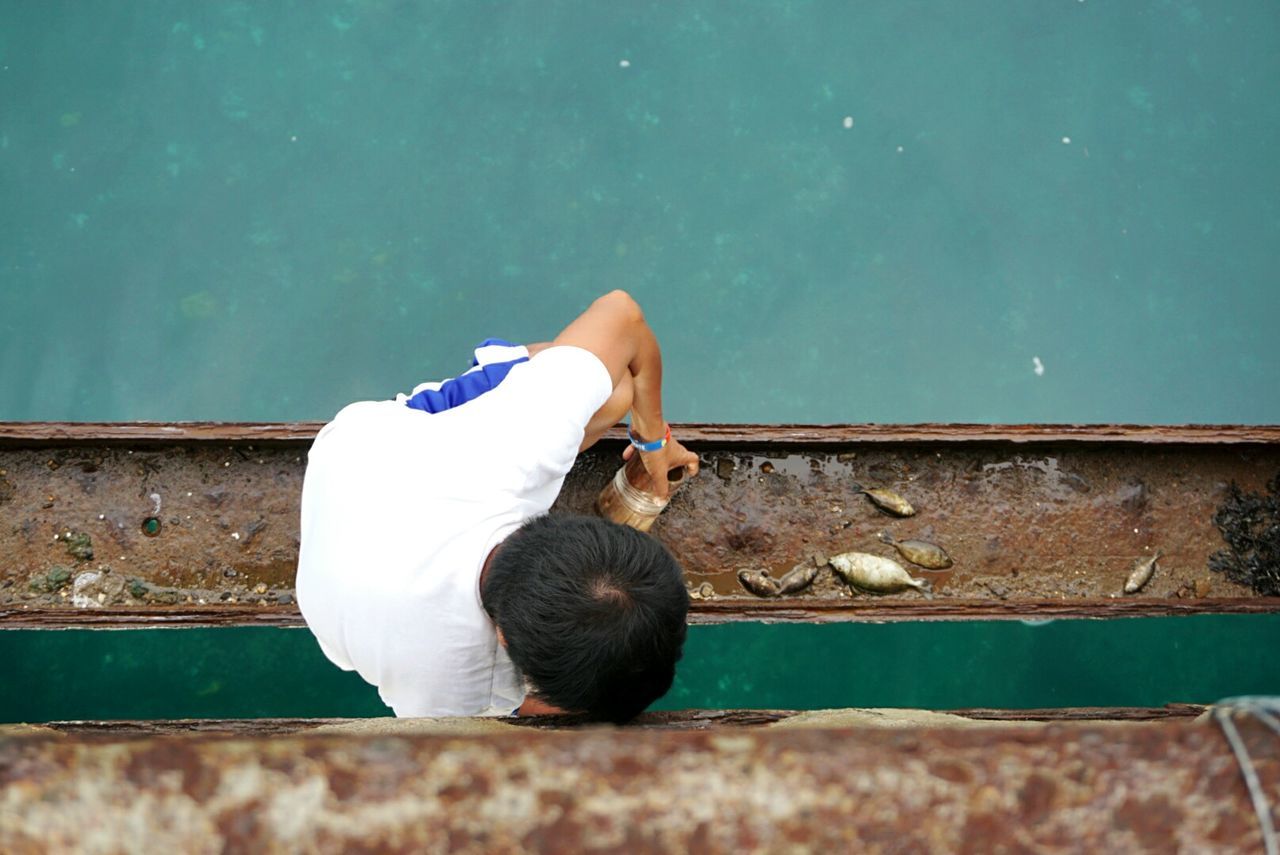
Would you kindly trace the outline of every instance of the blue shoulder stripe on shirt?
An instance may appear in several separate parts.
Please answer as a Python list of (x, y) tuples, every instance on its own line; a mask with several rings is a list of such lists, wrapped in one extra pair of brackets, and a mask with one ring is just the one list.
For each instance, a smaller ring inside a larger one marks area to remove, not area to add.
[[(487, 338), (477, 346), (476, 351), (487, 347), (496, 345), (503, 347), (519, 347), (516, 343), (497, 338)], [(478, 358), (473, 355), (472, 364), (473, 367), (479, 365)]]
[(432, 413), (440, 412), (459, 406), (477, 398), (500, 384), (514, 365), (528, 361), (527, 356), (506, 362), (487, 364), (457, 377), (444, 381), (438, 390), (423, 390), (406, 400), (406, 406)]

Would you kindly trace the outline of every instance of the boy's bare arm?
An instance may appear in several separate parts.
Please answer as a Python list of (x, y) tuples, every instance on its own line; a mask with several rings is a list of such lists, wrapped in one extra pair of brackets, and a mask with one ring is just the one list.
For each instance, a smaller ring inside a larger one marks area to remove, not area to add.
[(599, 298), (556, 337), (553, 344), (578, 346), (592, 352), (601, 360), (610, 374), (615, 388), (626, 374), (630, 374), (635, 385), (632, 413), (632, 428), (639, 437), (646, 440), (660, 438), (665, 432), (660, 396), (662, 365), (658, 344), (638, 304), (627, 294), (621, 290), (611, 292)]
[(552, 342), (539, 342), (526, 345), (525, 346), (530, 358), (539, 352), (552, 346)]
[[(589, 350), (601, 360), (610, 374), (615, 388), (629, 375), (632, 381), (631, 423), (633, 432), (639, 439), (648, 441), (662, 438), (668, 429), (663, 417), (661, 400), (662, 362), (658, 343), (639, 306), (625, 291), (617, 290), (600, 297), (555, 338), (553, 345), (571, 345)], [(666, 472), (683, 465), (691, 475), (697, 473), (698, 457), (673, 439), (662, 450), (641, 454), (645, 465), (660, 492), (666, 492)]]

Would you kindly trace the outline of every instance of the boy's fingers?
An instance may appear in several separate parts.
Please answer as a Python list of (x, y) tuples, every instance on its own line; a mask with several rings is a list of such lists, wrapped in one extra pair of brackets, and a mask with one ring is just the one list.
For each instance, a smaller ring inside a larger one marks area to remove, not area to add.
[(673, 442), (677, 453), (673, 455), (673, 461), (684, 467), (686, 476), (695, 476), (699, 470), (699, 459), (697, 454), (690, 451), (677, 442)]
[(690, 452), (685, 465), (687, 474), (691, 477), (697, 475), (700, 469), (700, 462), (697, 454)]
[(646, 468), (649, 473), (652, 487), (655, 495), (659, 498), (666, 498), (669, 492), (669, 486), (667, 480), (667, 468), (660, 462), (655, 462), (651, 467), (649, 464), (650, 460), (646, 459)]
[(697, 474), (698, 470), (698, 460), (696, 456), (685, 453), (674, 458), (673, 462), (679, 465), (684, 471), (684, 476), (691, 477)]

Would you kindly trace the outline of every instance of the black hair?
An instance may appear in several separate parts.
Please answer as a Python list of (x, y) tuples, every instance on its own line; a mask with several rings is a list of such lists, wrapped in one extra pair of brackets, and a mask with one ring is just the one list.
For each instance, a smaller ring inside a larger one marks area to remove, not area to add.
[(535, 695), (551, 705), (598, 720), (621, 723), (629, 720), (670, 689), (685, 637), (689, 599), (678, 562), (657, 540), (634, 529), (593, 517), (559, 514), (534, 517), (506, 539), (492, 558), (481, 593), (483, 605), (503, 634), (511, 660), (529, 681)]

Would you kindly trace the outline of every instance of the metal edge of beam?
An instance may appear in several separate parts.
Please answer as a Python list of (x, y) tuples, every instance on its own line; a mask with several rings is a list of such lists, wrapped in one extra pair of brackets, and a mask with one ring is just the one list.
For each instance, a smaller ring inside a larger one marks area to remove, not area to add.
[[(1012, 602), (955, 600), (945, 601), (897, 602), (885, 605), (852, 603), (756, 601), (692, 601), (687, 621), (693, 626), (740, 622), (775, 623), (836, 623), (857, 622), (1015, 620), (1146, 618), (1220, 614), (1246, 615), (1280, 613), (1280, 597), (1215, 598), (1202, 601), (1095, 599), (1071, 600), (1035, 600)], [(247, 626), (290, 628), (306, 626), (296, 607), (209, 605), (205, 606), (91, 609), (81, 608), (0, 608), (0, 629), (145, 629)]]
[[(333, 725), (360, 725), (378, 719), (356, 718), (266, 718), (237, 719), (64, 720), (45, 722), (33, 726), (86, 741), (98, 738), (113, 740), (139, 739), (160, 736), (223, 737), (259, 737), (300, 733)], [(937, 711), (944, 715), (990, 723), (1005, 722), (1082, 722), (1153, 721), (1196, 718), (1209, 708), (1201, 704), (1171, 703), (1161, 707), (1078, 707), (1025, 709), (971, 708)], [(701, 730), (726, 727), (743, 728), (763, 726), (808, 713), (800, 710), (752, 709), (686, 709), (643, 712), (626, 729), (664, 729)], [(515, 727), (541, 729), (580, 728), (580, 723), (571, 716), (544, 715), (502, 719), (501, 723)], [(22, 732), (34, 725), (0, 725), (0, 739), (7, 733)]]
[[(672, 425), (682, 440), (690, 442), (710, 441), (728, 444), (826, 445), (860, 443), (949, 442), (1040, 442), (1224, 444), (1280, 444), (1280, 425), (1023, 424), (1019, 425), (973, 424), (735, 424), (689, 423)], [(0, 446), (37, 446), (69, 442), (136, 443), (195, 442), (309, 442), (325, 423), (312, 421), (271, 423), (193, 422), (132, 422), (110, 423), (74, 422), (0, 422)], [(605, 435), (605, 439), (625, 440), (625, 427), (615, 427)]]

